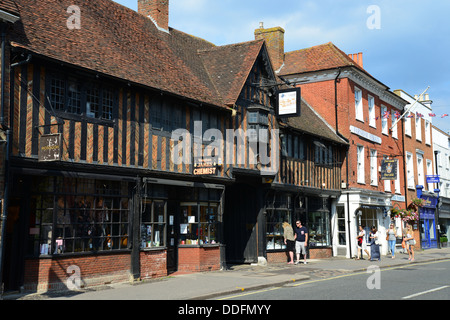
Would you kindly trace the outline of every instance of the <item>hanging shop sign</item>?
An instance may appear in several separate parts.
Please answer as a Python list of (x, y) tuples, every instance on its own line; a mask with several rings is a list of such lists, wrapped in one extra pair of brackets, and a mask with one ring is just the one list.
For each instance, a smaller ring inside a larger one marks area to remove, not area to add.
[(301, 88), (290, 89), (282, 90), (278, 91), (277, 102), (276, 115), (282, 118), (295, 117), (299, 117), (301, 114)]
[(38, 156), (38, 160), (41, 162), (45, 162), (60, 161), (61, 159), (61, 134), (50, 134), (48, 135), (44, 135), (40, 136), (40, 140)]
[(205, 157), (207, 158), (199, 157), (201, 158), (194, 158), (194, 165), (193, 174), (197, 176), (213, 175), (214, 176), (218, 174), (218, 169), (219, 171), (220, 166), (218, 163), (217, 164), (214, 158)]
[(397, 180), (397, 160), (383, 160), (381, 164), (381, 179), (384, 180)]

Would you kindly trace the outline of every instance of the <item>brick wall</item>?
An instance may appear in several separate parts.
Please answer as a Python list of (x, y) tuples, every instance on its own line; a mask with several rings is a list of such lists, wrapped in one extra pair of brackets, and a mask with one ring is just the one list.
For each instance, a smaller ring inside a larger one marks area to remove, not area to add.
[[(332, 256), (332, 249), (330, 248), (322, 248), (318, 249), (317, 248), (313, 249), (309, 249), (309, 255), (308, 259), (322, 259), (331, 258)], [(288, 256), (287, 252), (268, 252), (267, 255), (267, 261), (269, 264), (274, 263), (287, 263), (289, 259)], [(294, 251), (294, 260), (296, 259), (296, 255)]]
[(83, 288), (113, 283), (128, 281), (130, 278), (130, 257), (129, 253), (121, 253), (119, 254), (103, 255), (83, 257), (72, 257), (41, 259), (31, 259), (25, 261), (24, 280), (24, 287), (26, 291), (44, 292), (51, 291), (63, 291), (68, 290), (67, 281), (73, 274), (67, 272), (69, 267), (74, 266), (78, 267), (80, 271), (81, 281), (81, 287)]
[(201, 247), (199, 248), (195, 247), (189, 248), (191, 247), (178, 247), (178, 272), (183, 273), (199, 272), (214, 271), (220, 270), (220, 247), (214, 247), (210, 248), (206, 247)]
[(140, 267), (141, 279), (147, 279), (158, 278), (167, 276), (167, 250), (161, 251), (142, 251), (140, 254)]

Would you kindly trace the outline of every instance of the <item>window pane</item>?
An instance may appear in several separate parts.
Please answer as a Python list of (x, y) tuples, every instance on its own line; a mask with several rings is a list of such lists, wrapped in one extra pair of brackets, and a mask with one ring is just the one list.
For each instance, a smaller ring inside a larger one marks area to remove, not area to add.
[(50, 92), (50, 99), (54, 110), (58, 110), (62, 111), (65, 110), (65, 82), (62, 78), (54, 77), (51, 79)]

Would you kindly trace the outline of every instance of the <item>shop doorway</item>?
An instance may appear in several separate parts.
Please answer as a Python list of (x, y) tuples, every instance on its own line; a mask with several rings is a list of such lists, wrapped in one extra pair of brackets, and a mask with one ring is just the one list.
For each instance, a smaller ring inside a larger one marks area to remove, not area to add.
[(421, 240), (421, 244), (423, 249), (428, 249), (437, 248), (437, 236), (436, 231), (435, 220), (433, 219), (425, 219), (422, 221)]
[(224, 223), (224, 235), (226, 247), (226, 258), (227, 262), (236, 263), (257, 263), (259, 255), (263, 256), (263, 236), (265, 233), (264, 222), (259, 223), (259, 217), (263, 216), (262, 212), (263, 206), (261, 192), (257, 187), (249, 184), (238, 184), (226, 188), (226, 196), (227, 201), (225, 206)]
[[(18, 198), (12, 198), (8, 207), (8, 216), (6, 224), (4, 261), (3, 270), (3, 275), (4, 291), (15, 291), (19, 290), (23, 283), (24, 269), (24, 256), (25, 236), (23, 220), (23, 214), (26, 210), (21, 205), (22, 201)], [(23, 202), (23, 206), (28, 206), (28, 202)]]

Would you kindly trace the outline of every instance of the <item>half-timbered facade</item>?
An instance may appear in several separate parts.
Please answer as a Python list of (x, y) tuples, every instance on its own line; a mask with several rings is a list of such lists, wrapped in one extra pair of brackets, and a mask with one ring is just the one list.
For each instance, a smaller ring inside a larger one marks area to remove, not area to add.
[[(107, 0), (85, 2), (78, 11), (69, 0), (48, 0), (36, 7), (33, 0), (14, 0), (19, 19), (7, 35), (6, 86), (8, 94), (2, 107), (5, 115), (4, 124), (10, 134), (5, 144), (8, 166), (5, 240), (1, 242), (5, 250), (3, 278), (6, 290), (19, 289), (43, 291), (165, 276), (173, 272), (189, 272), (217, 270), (228, 261), (256, 262), (260, 257), (276, 260), (284, 256), (278, 228), (286, 218), (293, 222), (297, 214), (323, 221), (315, 228), (318, 247), (330, 248), (331, 234), (329, 222), (339, 192), (342, 157), (346, 144), (307, 103), (303, 102), (304, 118), (281, 123), (274, 115), (275, 93), (279, 86), (264, 40), (258, 40), (220, 47), (167, 26), (164, 15), (168, 8), (157, 8), (157, 16), (147, 5), (153, 1), (139, 1), (139, 13)], [(168, 6), (168, 2), (154, 1), (156, 5)]]

